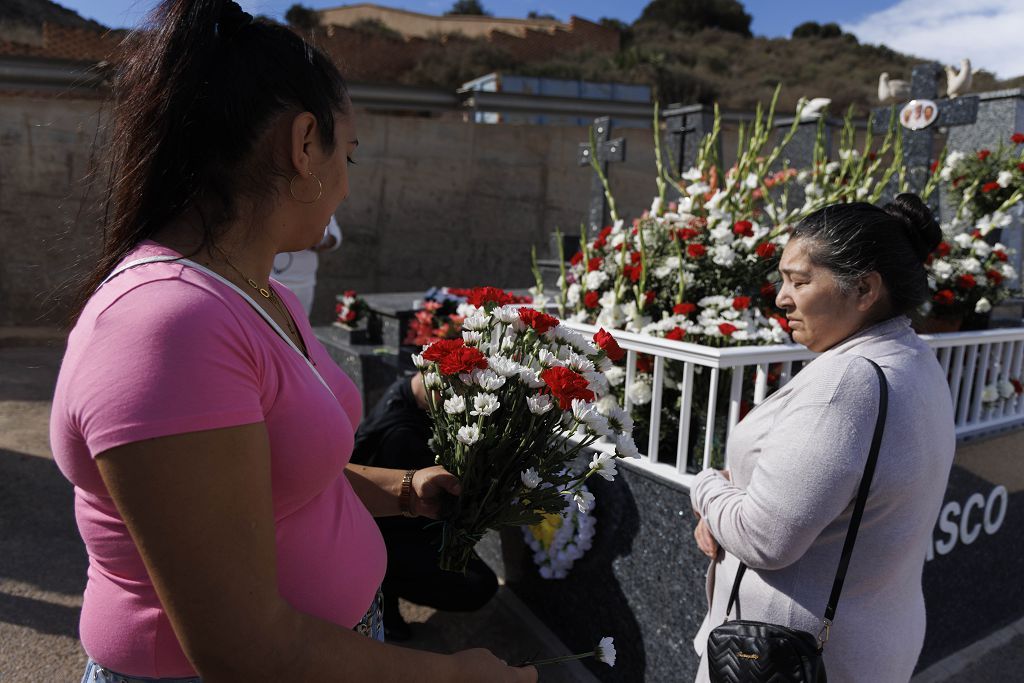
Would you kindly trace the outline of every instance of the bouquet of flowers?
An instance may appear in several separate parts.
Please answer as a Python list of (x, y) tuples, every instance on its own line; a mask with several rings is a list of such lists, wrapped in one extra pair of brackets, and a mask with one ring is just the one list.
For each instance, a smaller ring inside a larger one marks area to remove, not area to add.
[[(433, 287), (425, 293), (423, 301), (419, 304), (413, 318), (410, 322), (404, 343), (419, 346), (425, 345), (436, 339), (450, 339), (460, 337), (462, 330), (462, 322), (465, 316), (466, 305), (475, 306), (472, 302), (466, 301), (476, 293), (490, 288), (469, 289), (444, 287)], [(507, 303), (531, 303), (530, 297), (521, 297), (502, 292), (507, 299)]]
[(935, 170), (941, 180), (947, 183), (947, 189), (958, 207), (956, 217), (974, 221), (988, 215), (991, 222), (999, 222), (1002, 215), (1024, 198), (1024, 133), (1017, 132), (1010, 137), (1010, 146), (1002, 144), (995, 150), (982, 149), (973, 154), (952, 151), (941, 164), (936, 164)]
[(928, 313), (933, 319), (959, 321), (974, 315), (984, 316), (998, 303), (1010, 296), (1012, 291), (1006, 282), (1016, 279), (1017, 273), (1009, 261), (1014, 252), (1001, 243), (990, 244), (981, 229), (975, 229), (970, 232), (961, 232), (941, 242), (926, 264), (926, 268), (934, 292)]
[(354, 290), (348, 290), (336, 297), (336, 324), (349, 329), (354, 329), (361, 321), (365, 319), (369, 311), (369, 307), (366, 301), (360, 297)]
[[(597, 520), (589, 513), (593, 510), (593, 503), (589, 511), (583, 513), (574, 504), (567, 507), (560, 513), (553, 513), (545, 516), (539, 523), (523, 527), (525, 541), (534, 553), (533, 558), (543, 579), (565, 579), (576, 560), (580, 559), (591, 546)], [(581, 490), (587, 492), (586, 485)]]
[[(428, 391), (428, 407), (434, 423), (431, 445), (439, 463), (462, 480), (462, 493), (443, 520), (441, 567), (463, 572), (474, 546), (488, 529), (539, 523), (544, 515), (562, 511), (569, 503), (586, 513), (595, 498), (583, 485), (594, 474), (613, 480), (616, 473), (616, 456), (637, 456), (627, 414), (613, 402), (600, 402), (610, 389), (603, 373), (623, 353), (613, 338), (602, 330), (591, 340), (561, 325), (557, 318), (511, 302), (511, 295), (493, 288), (481, 288), (470, 293), (461, 338), (435, 341), (413, 357)], [(615, 445), (587, 458), (584, 450), (602, 438)]]

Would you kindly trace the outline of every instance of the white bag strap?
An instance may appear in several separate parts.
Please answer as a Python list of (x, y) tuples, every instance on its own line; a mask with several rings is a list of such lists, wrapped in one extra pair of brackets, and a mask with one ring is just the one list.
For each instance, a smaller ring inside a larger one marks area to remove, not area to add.
[(113, 271), (100, 285), (101, 286), (126, 270), (149, 263), (174, 261), (203, 273), (227, 286), (240, 295), (305, 362), (325, 388), (337, 399), (333, 392), (323, 377), (309, 359), (301, 351), (292, 340), (263, 308), (249, 295), (230, 281), (213, 271), (187, 258), (168, 255), (159, 255), (135, 260), (122, 264)]

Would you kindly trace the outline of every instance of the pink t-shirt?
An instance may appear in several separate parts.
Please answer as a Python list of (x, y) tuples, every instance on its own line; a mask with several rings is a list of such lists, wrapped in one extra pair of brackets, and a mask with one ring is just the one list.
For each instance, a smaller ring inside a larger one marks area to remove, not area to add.
[[(113, 447), (160, 436), (265, 422), (270, 442), (279, 593), (297, 610), (352, 628), (368, 608), (385, 573), (386, 551), (377, 526), (344, 475), (361, 411), (359, 392), (316, 339), (297, 300), (285, 287), (276, 287), (295, 320), (313, 361), (334, 395), (325, 388), (302, 357), (283, 340), (237, 292), (201, 272), (176, 262), (159, 262), (128, 269), (100, 288), (88, 303), (69, 338), (56, 389), (50, 426), (53, 455), (63, 474), (74, 484), (76, 519), (90, 559), (80, 627), (83, 648), (97, 663), (126, 675), (179, 678), (196, 674), (177, 641), (137, 550), (99, 474), (94, 457)], [(125, 260), (175, 252), (147, 241)]]

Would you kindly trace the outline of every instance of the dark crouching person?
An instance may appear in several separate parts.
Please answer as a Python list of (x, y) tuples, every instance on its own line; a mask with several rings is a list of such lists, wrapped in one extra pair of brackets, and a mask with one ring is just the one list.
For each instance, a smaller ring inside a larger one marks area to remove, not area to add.
[(877, 462), (824, 658), (829, 683), (908, 682), (923, 644), (926, 623), (921, 574), (956, 448), (953, 412), (946, 378), (932, 350), (913, 331), (905, 314), (926, 300), (929, 293), (923, 263), (941, 239), (940, 227), (918, 197), (904, 193), (883, 209), (864, 203), (833, 205), (812, 214), (795, 227), (778, 266), (783, 279), (776, 304), (786, 312), (795, 341), (821, 354), (746, 416), (730, 434), (726, 456), (730, 472), (708, 469), (697, 475), (690, 494), (699, 519), (695, 534), (698, 545), (713, 560), (709, 569), (710, 607), (694, 645), (702, 656), (697, 681), (708, 681), (708, 632), (724, 623), (731, 590), (741, 562), (749, 568), (740, 584), (738, 604), (730, 618), (773, 623), (818, 635), (834, 579), (879, 413), (881, 386), (872, 361), (881, 367), (888, 390), (888, 407)]
[[(384, 616), (385, 630), (388, 640), (406, 640), (412, 631), (399, 612), (398, 598), (446, 611), (474, 611), (483, 606), (496, 592), (497, 580), (493, 571), (478, 556), (471, 557), (465, 575), (440, 569), (438, 565), (440, 528), (430, 520), (391, 517), (376, 519), (387, 548), (388, 565), (383, 584)], [(435, 457), (428, 445), (431, 434), (431, 423), (427, 411), (426, 397), (421, 374), (408, 378), (402, 378), (393, 383), (380, 401), (361, 423), (356, 433), (352, 462), (382, 468), (414, 470), (433, 466)]]

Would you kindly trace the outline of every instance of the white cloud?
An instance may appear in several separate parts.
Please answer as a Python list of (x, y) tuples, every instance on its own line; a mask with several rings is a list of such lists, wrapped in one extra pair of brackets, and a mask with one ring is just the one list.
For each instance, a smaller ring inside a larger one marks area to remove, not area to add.
[[(945, 64), (959, 65), (960, 59), (969, 57), (974, 67), (994, 72), (1002, 79), (1024, 74), (1024, 51), (1020, 48), (1024, 26), (1024, 3), (1019, 0), (900, 0), (890, 8), (870, 14), (857, 22), (843, 25), (843, 29), (856, 35), (861, 42), (886, 45), (899, 52), (934, 59)], [(909, 73), (898, 76), (910, 79)]]

